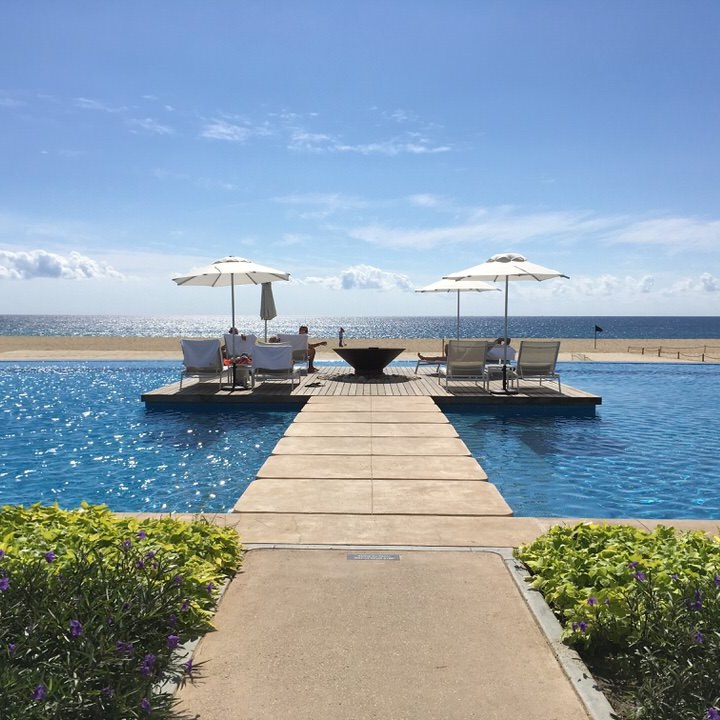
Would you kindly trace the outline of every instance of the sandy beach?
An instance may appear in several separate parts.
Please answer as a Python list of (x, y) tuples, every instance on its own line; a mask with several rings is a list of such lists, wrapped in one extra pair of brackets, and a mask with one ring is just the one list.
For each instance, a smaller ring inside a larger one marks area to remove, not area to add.
[[(179, 337), (57, 336), (0, 336), (0, 360), (181, 360)], [(720, 362), (720, 339), (603, 339), (599, 337), (596, 342), (592, 339), (561, 339), (561, 360), (589, 360), (609, 362), (702, 362)], [(401, 359), (415, 359), (418, 353), (437, 355), (442, 350), (443, 340), (436, 338), (406, 339), (370, 339), (354, 338), (345, 343), (349, 347), (404, 347)], [(327, 345), (317, 348), (317, 360), (338, 359), (332, 348), (337, 347), (337, 338), (311, 338), (311, 342), (327, 341)], [(513, 339), (513, 346), (518, 348), (522, 338)]]

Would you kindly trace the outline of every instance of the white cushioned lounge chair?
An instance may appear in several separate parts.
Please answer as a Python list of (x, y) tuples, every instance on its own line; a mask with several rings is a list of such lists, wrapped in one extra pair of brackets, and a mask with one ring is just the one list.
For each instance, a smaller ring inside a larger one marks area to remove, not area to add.
[(290, 379), (293, 387), (296, 380), (299, 384), (300, 376), (300, 371), (294, 366), (292, 345), (287, 344), (269, 343), (267, 344), (259, 344), (255, 346), (251, 371), (255, 380), (259, 377), (265, 380), (280, 379)]
[(309, 364), (308, 353), (308, 334), (278, 334), (278, 338), (282, 344), (289, 344), (293, 349), (293, 360), (295, 364), (304, 365), (304, 370), (307, 374)]
[(221, 343), (219, 339), (188, 339), (184, 338), (180, 340), (183, 356), (183, 368), (180, 375), (180, 388), (185, 377), (211, 378), (216, 377), (221, 380), (225, 368), (221, 348)]
[(223, 335), (226, 351), (227, 358), (233, 358), (238, 357), (243, 354), (253, 355), (256, 342), (256, 336), (251, 334), (245, 335), (227, 333)]

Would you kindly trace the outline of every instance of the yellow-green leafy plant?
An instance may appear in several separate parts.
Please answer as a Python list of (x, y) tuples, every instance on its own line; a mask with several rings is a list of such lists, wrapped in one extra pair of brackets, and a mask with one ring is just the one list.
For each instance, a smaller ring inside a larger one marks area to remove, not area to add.
[(193, 678), (199, 669), (179, 650), (209, 630), (220, 588), (238, 569), (242, 553), (235, 531), (200, 520), (186, 521), (170, 517), (141, 519), (111, 514), (106, 507), (85, 505), (71, 512), (54, 506), (4, 506), (0, 512), (0, 707), (6, 720), (44, 718), (173, 718), (174, 699), (170, 688)]

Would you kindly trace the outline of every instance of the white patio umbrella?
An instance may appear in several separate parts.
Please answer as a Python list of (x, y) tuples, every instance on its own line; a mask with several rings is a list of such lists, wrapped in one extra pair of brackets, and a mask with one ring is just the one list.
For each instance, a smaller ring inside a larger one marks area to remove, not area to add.
[(181, 286), (231, 287), (231, 295), (232, 327), (235, 327), (235, 285), (260, 285), (277, 281), (288, 281), (290, 276), (288, 273), (268, 267), (240, 257), (229, 256), (182, 277), (173, 278), (174, 282)]
[(456, 326), (457, 338), (460, 339), (460, 292), (476, 292), (497, 291), (501, 290), (487, 282), (478, 280), (455, 280), (441, 279), (441, 280), (421, 288), (415, 290), (415, 292), (425, 293), (434, 292), (455, 292), (457, 295), (457, 317)]
[(270, 281), (262, 284), (261, 295), (260, 314), (260, 318), (264, 320), (264, 338), (267, 342), (267, 321), (275, 318), (277, 314), (271, 285)]
[[(485, 262), (470, 268), (445, 276), (446, 279), (458, 281), (479, 280), (494, 282), (505, 282), (504, 328), (504, 337), (508, 338), (508, 289), (509, 281), (541, 281), (558, 277), (569, 278), (562, 273), (536, 264), (529, 261), (522, 255), (508, 252), (494, 255)], [(504, 344), (503, 381), (503, 391), (507, 393), (507, 346)]]

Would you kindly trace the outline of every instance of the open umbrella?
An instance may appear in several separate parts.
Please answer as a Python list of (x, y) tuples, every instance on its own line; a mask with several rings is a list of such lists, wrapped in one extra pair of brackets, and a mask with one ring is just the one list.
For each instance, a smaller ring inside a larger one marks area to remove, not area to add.
[(423, 293), (430, 292), (455, 292), (457, 295), (457, 338), (460, 339), (460, 292), (474, 292), (499, 291), (500, 289), (486, 282), (478, 280), (455, 280), (441, 279), (441, 280), (414, 291)]
[[(557, 271), (547, 268), (528, 261), (524, 256), (514, 253), (503, 253), (494, 255), (482, 264), (445, 276), (446, 279), (458, 281), (479, 280), (505, 283), (504, 330), (504, 337), (508, 338), (508, 287), (509, 281), (540, 281), (558, 277), (569, 277)], [(503, 369), (503, 392), (507, 392), (507, 351), (505, 346)]]
[(261, 294), (260, 317), (264, 322), (264, 329), (265, 341), (267, 341), (267, 321), (275, 318), (277, 314), (271, 285), (270, 281), (262, 284)]
[(240, 257), (229, 256), (182, 277), (173, 278), (173, 281), (182, 286), (231, 287), (231, 295), (232, 327), (235, 327), (235, 285), (260, 285), (282, 280), (287, 281), (290, 277), (288, 273), (271, 268)]

